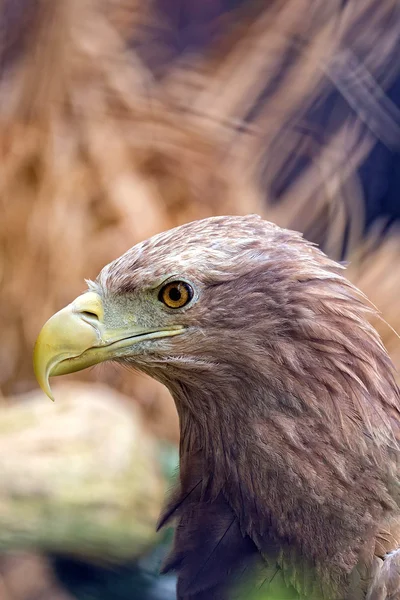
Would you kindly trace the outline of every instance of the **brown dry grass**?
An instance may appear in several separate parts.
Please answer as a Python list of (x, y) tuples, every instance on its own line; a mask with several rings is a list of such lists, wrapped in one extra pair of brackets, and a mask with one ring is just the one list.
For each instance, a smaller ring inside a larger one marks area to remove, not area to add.
[[(161, 80), (155, 80), (140, 57), (127, 45), (133, 31), (141, 38), (147, 22), (158, 22), (153, 4), (122, 0), (37, 0), (35, 13), (26, 27), (17, 58), (4, 66), (0, 83), (0, 332), (0, 388), (5, 395), (19, 393), (35, 385), (31, 365), (32, 344), (43, 321), (84, 289), (84, 278), (94, 278), (101, 267), (142, 238), (182, 222), (214, 214), (259, 212), (280, 224), (306, 230), (321, 214), (326, 222), (323, 235), (328, 249), (334, 256), (342, 238), (347, 214), (353, 215), (350, 239), (351, 253), (356, 252), (361, 240), (362, 201), (356, 170), (377, 139), (370, 131), (359, 137), (364, 123), (355, 116), (346, 120), (326, 144), (319, 145), (286, 125), (295, 119), (301, 124), (304, 113), (318, 98), (321, 102), (340, 81), (333, 59), (351, 38), (351, 47), (364, 55), (364, 67), (386, 87), (397, 73), (391, 59), (398, 33), (388, 25), (397, 0), (355, 0), (344, 10), (339, 10), (340, 0), (276, 0), (262, 11), (256, 2), (254, 12), (239, 19), (230, 14), (227, 35), (203, 57), (193, 57), (174, 66)], [(394, 327), (400, 328), (400, 318), (395, 309), (399, 282), (389, 266), (399, 254), (397, 238), (366, 261), (356, 263), (350, 274), (370, 296)], [(105, 367), (94, 375), (134, 395), (142, 402), (159, 434), (176, 435), (176, 415), (158, 385)], [(285, 169), (292, 155), (301, 152), (313, 158), (313, 163), (289, 189), (279, 206), (272, 203), (266, 193), (275, 175)], [(281, 57), (291, 46), (297, 49), (296, 57), (255, 118), (249, 121), (246, 116), (267, 82), (273, 82), (281, 68)], [(399, 343), (392, 333), (377, 323), (396, 360), (400, 363)], [(269, 151), (268, 168), (261, 181), (261, 154)], [(382, 299), (379, 290), (383, 281), (388, 282)], [(9, 42), (3, 42), (4, 57)], [(81, 377), (94, 378), (91, 371)]]

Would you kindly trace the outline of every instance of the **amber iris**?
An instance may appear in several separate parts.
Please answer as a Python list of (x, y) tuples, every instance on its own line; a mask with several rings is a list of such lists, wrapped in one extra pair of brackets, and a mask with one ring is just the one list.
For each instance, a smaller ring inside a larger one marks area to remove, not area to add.
[(172, 308), (181, 308), (189, 303), (193, 296), (193, 291), (190, 285), (185, 282), (181, 281), (175, 281), (167, 284), (161, 289), (159, 294), (159, 298), (167, 307)]

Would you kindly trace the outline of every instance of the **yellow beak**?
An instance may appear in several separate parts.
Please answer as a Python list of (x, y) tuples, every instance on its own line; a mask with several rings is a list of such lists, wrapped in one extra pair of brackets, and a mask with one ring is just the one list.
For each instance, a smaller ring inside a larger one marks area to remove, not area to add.
[(147, 329), (135, 326), (107, 329), (104, 322), (104, 311), (102, 299), (99, 295), (93, 292), (87, 292), (75, 300), (69, 305), (58, 312), (45, 323), (37, 339), (34, 350), (33, 360), (35, 376), (42, 390), (54, 401), (49, 382), (49, 377), (72, 373), (89, 367), (107, 360), (127, 355), (126, 349), (139, 341), (176, 335), (182, 332), (182, 326), (171, 326), (167, 328)]

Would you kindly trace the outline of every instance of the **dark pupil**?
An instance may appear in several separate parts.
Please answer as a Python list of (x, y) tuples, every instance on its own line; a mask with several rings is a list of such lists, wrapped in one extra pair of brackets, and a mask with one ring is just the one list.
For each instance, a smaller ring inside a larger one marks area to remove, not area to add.
[(179, 301), (181, 298), (181, 293), (178, 287), (174, 287), (169, 290), (169, 299), (175, 302)]

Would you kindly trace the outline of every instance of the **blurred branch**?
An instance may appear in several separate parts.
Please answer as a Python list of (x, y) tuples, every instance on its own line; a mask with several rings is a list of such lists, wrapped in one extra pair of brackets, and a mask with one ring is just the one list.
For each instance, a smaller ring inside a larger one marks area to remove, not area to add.
[(0, 411), (0, 478), (2, 482), (0, 494), (0, 550), (28, 549), (79, 556), (94, 560), (116, 561), (136, 558), (154, 544), (156, 539), (155, 524), (166, 489), (166, 478), (163, 473), (156, 443), (146, 431), (134, 407), (125, 401), (124, 397), (102, 386), (94, 385), (71, 385), (55, 388), (56, 404), (48, 403), (42, 393), (33, 393)]

